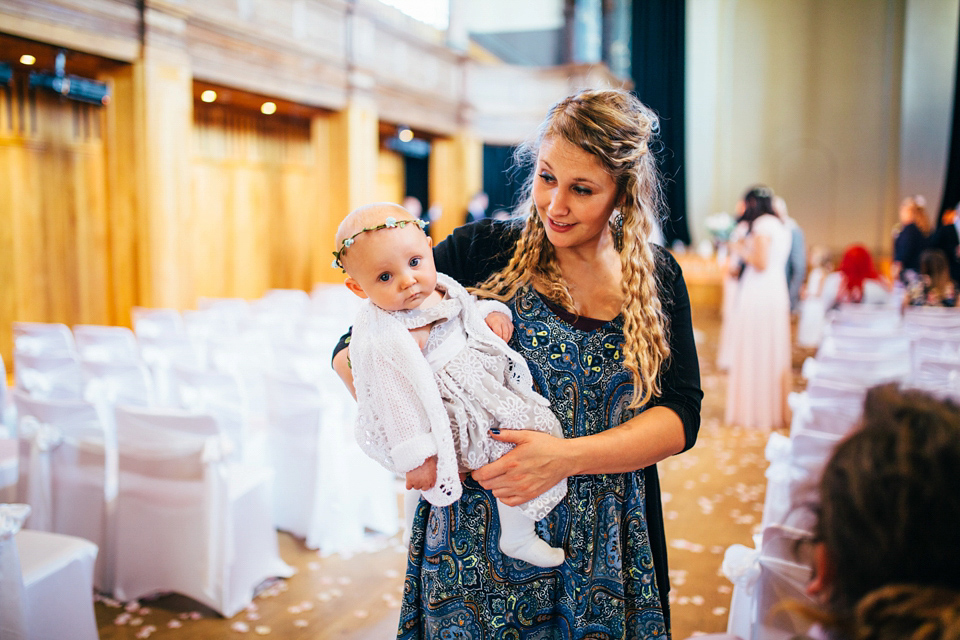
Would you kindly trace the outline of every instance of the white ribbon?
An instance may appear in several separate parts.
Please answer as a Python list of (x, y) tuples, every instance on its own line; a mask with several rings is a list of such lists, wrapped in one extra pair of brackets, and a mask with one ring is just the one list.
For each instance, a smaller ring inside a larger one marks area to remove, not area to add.
[(25, 335), (21, 335), (16, 338), (15, 343), (16, 350), (22, 353), (33, 355), (38, 355), (43, 352), (45, 345), (45, 341), (41, 338), (35, 336)]
[(116, 404), (120, 389), (120, 385), (119, 381), (111, 377), (91, 378), (87, 383), (84, 390), (84, 399), (90, 403), (110, 405)]
[(109, 348), (98, 344), (88, 345), (83, 348), (82, 355), (83, 359), (92, 362), (108, 362), (112, 360), (112, 353)]
[(48, 375), (38, 370), (31, 368), (22, 368), (19, 372), (19, 376), (24, 389), (31, 395), (40, 398), (48, 398), (52, 390), (52, 383)]
[(205, 410), (207, 405), (207, 400), (206, 395), (202, 390), (190, 385), (181, 384), (178, 389), (181, 402), (184, 408), (197, 412), (201, 412)]
[(44, 531), (53, 531), (53, 510), (51, 453), (63, 440), (62, 432), (55, 426), (41, 422), (33, 416), (28, 415), (22, 417), (19, 425), (21, 438), (29, 440), (31, 444), (26, 493), (27, 502), (32, 507), (31, 528)]
[(734, 544), (726, 549), (721, 567), (722, 574), (738, 587), (742, 587), (747, 595), (752, 595), (761, 570), (759, 559), (761, 554), (759, 549), (746, 547), (740, 544)]
[(0, 590), (3, 594), (0, 598), (0, 637), (4, 640), (28, 640), (26, 629), (26, 611), (22, 572), (17, 545), (14, 536), (22, 527), (31, 510), (30, 506), (25, 504), (0, 504)]

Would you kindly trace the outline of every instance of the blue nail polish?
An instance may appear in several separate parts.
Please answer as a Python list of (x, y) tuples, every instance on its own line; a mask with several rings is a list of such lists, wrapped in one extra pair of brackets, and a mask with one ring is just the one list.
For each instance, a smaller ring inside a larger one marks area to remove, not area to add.
[(490, 428), (489, 430), (491, 434), (495, 435), (499, 435), (500, 433), (500, 429), (498, 428)]

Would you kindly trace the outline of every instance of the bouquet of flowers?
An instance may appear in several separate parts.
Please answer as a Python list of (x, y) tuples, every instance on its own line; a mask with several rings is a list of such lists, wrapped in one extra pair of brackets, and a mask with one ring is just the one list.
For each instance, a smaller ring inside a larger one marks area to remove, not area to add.
[(706, 227), (711, 234), (716, 244), (724, 243), (728, 240), (736, 224), (736, 220), (728, 212), (719, 212), (707, 216), (705, 220)]

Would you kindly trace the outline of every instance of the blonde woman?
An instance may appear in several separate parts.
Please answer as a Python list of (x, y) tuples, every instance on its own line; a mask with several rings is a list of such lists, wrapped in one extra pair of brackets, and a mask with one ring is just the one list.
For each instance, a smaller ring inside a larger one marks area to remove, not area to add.
[[(460, 228), (435, 248), (436, 267), (487, 296), (503, 300), (514, 314), (515, 328), (509, 344), (528, 361), (536, 390), (547, 398), (562, 427), (564, 439), (533, 431), (502, 431), (493, 437), (515, 448), (465, 478), (461, 499), (442, 509), (421, 501), (414, 519), (399, 638), (478, 637), (546, 637), (663, 638), (669, 635), (667, 563), (656, 463), (692, 446), (697, 436), (702, 393), (686, 288), (678, 265), (666, 251), (647, 242), (659, 211), (659, 183), (651, 147), (658, 125), (656, 117), (630, 93), (609, 91), (584, 91), (554, 105), (533, 141), (520, 150), (533, 164), (520, 221), (486, 220)], [(537, 525), (541, 538), (566, 550), (566, 560), (556, 568), (536, 567), (504, 556), (496, 546), (499, 529), (493, 500), (517, 506), (563, 480), (567, 483), (567, 497)], [(350, 382), (344, 350), (335, 356), (335, 368)]]

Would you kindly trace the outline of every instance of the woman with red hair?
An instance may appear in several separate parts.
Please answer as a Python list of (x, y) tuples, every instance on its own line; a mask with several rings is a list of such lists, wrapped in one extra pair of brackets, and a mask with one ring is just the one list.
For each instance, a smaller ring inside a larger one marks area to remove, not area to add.
[(844, 252), (837, 269), (839, 276), (837, 284), (838, 288), (834, 298), (834, 305), (846, 302), (859, 303), (885, 303), (888, 298), (889, 287), (876, 269), (870, 252), (862, 245), (857, 244), (851, 246)]

